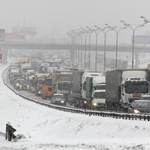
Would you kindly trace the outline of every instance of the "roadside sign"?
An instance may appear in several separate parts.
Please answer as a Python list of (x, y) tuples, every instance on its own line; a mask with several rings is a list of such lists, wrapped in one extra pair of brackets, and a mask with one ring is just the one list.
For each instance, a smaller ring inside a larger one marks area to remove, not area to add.
[(23, 35), (19, 35), (15, 33), (5, 33), (5, 40), (8, 41), (15, 40), (13, 41), (17, 40), (18, 41), (23, 40), (21, 41), (25, 40), (25, 36)]

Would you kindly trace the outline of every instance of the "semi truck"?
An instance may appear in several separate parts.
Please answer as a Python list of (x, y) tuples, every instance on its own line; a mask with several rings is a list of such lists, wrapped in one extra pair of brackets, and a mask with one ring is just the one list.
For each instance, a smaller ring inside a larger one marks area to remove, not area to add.
[(42, 81), (41, 81), (44, 76), (49, 76), (49, 74), (37, 73), (35, 73), (32, 77), (32, 84), (34, 91), (36, 95), (36, 96), (40, 96), (41, 95), (42, 85)]
[(42, 91), (42, 77), (39, 77), (37, 80), (35, 88), (35, 92), (36, 96), (40, 96)]
[(106, 71), (106, 103), (108, 108), (117, 110), (120, 109), (126, 111), (133, 100), (139, 99), (142, 95), (148, 95), (149, 93), (149, 70), (147, 69), (115, 69), (117, 70)]
[(102, 75), (104, 73), (91, 72), (75, 71), (73, 73), (73, 82), (71, 94), (69, 98), (70, 104), (74, 105), (75, 107), (86, 108), (91, 108), (92, 103), (92, 99), (93, 89), (96, 90), (93, 88), (96, 88), (96, 85), (93, 86), (93, 78), (97, 77)]
[(43, 99), (47, 100), (45, 99), (50, 98), (53, 96), (52, 88), (53, 82), (53, 77), (51, 76), (44, 76), (42, 79), (42, 88), (41, 95), (42, 99)]
[(72, 73), (73, 75), (72, 87), (71, 94), (69, 96), (69, 102), (70, 104), (75, 106), (76, 107), (81, 107), (85, 105), (83, 104), (87, 102), (83, 100), (82, 97), (82, 92), (81, 94), (82, 88), (82, 76), (84, 72), (82, 71), (75, 71)]
[(68, 99), (68, 95), (71, 93), (72, 85), (72, 73), (66, 72), (67, 73), (63, 72), (62, 73), (58, 73), (54, 74), (54, 81), (53, 88), (54, 86), (53, 90), (53, 94), (54, 93), (64, 94), (65, 98)]
[(27, 72), (27, 70), (31, 70), (31, 63), (23, 63), (22, 65), (21, 63), (20, 70), (20, 71), (23, 77), (25, 77), (25, 75)]

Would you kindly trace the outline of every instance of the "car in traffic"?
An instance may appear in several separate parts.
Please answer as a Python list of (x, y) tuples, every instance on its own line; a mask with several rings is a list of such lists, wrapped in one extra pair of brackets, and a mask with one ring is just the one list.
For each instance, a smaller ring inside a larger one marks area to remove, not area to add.
[(150, 101), (149, 100), (145, 100), (141, 99), (143, 100), (134, 100), (131, 104), (128, 110), (129, 113), (140, 114), (144, 114), (142, 113), (146, 114), (150, 114)]
[(14, 87), (15, 89), (20, 90), (29, 90), (30, 82), (24, 79), (17, 79), (16, 81), (15, 79)]
[(61, 105), (66, 106), (66, 102), (65, 98), (63, 94), (54, 94), (51, 99), (51, 104)]

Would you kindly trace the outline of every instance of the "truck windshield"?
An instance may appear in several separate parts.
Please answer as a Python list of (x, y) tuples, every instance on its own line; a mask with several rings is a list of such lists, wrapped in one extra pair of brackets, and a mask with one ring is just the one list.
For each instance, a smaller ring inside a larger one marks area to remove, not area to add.
[(27, 71), (28, 69), (29, 71), (29, 68), (23, 68), (22, 70), (25, 74)]
[(18, 82), (21, 84), (28, 83), (24, 80), (19, 80)]
[(130, 94), (131, 93), (148, 93), (148, 83), (146, 82), (127, 82), (129, 83), (125, 84), (125, 92)]
[(133, 102), (133, 105), (132, 103), (133, 107), (138, 108), (150, 108), (150, 102)]
[(62, 99), (63, 100), (64, 99), (64, 95), (55, 95), (54, 94), (53, 99)]
[(42, 79), (40, 79), (39, 81), (38, 79), (38, 84), (42, 84)]
[(66, 90), (71, 91), (72, 85), (71, 83), (58, 83), (58, 90)]
[(95, 87), (94, 85), (94, 90), (100, 90), (104, 89), (105, 91), (105, 85), (96, 85)]
[(52, 79), (46, 79), (45, 81), (45, 85), (50, 86), (52, 85)]
[(93, 98), (97, 99), (101, 98), (105, 98), (105, 92), (95, 92), (93, 96)]

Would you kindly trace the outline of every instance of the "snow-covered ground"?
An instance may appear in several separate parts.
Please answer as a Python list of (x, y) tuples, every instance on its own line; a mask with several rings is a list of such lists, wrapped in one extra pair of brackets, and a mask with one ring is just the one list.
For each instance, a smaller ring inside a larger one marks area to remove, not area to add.
[[(17, 130), (16, 134), (20, 133), (25, 135), (25, 139), (21, 139), (16, 142), (10, 142), (5, 140), (4, 136), (0, 133), (0, 150), (49, 150), (53, 149), (58, 150), (122, 150), (150, 150), (150, 122), (146, 121), (132, 121), (120, 119), (107, 118), (103, 117), (95, 116), (90, 116), (59, 111), (54, 109), (49, 108), (26, 100), (18, 96), (5, 86), (3, 82), (1, 75), (0, 77), (0, 132), (4, 133), (6, 124), (9, 121)], [(0, 66), (0, 72), (1, 74), (6, 67), (7, 66)]]

